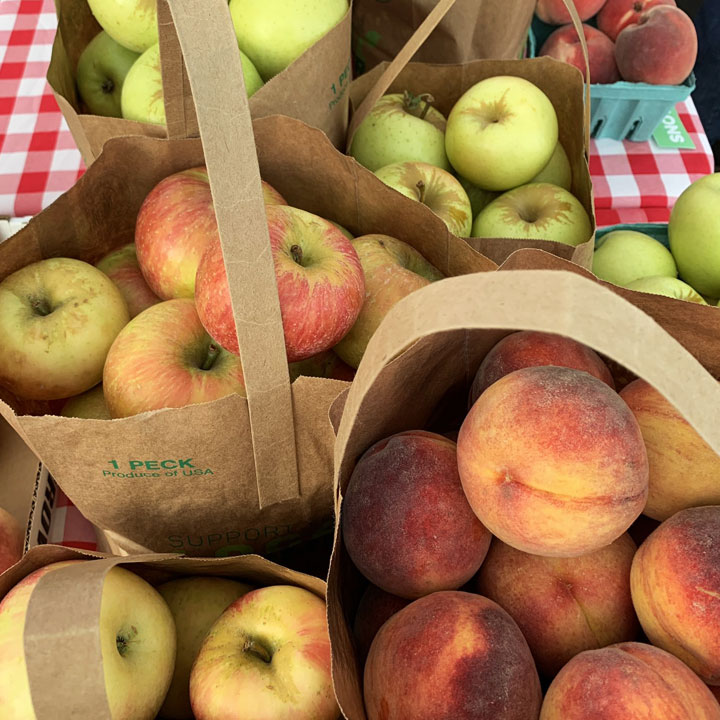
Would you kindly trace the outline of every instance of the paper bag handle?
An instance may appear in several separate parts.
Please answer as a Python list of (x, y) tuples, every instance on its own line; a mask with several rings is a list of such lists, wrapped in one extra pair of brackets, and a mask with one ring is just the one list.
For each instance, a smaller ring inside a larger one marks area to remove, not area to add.
[(590, 77), (589, 54), (582, 24), (573, 0), (562, 0), (570, 15), (572, 23), (578, 36), (582, 50), (585, 67), (585, 72), (584, 93), (585, 97), (584, 106), (584, 144), (586, 156), (589, 155), (590, 136), (591, 126), (591, 110)]
[[(158, 0), (159, 22), (167, 22), (169, 10), (183, 56), (203, 146), (232, 303), (246, 387), (260, 508), (299, 496), (292, 398), (280, 307), (252, 125), (239, 52), (226, 0)], [(208, 33), (202, 30), (212, 28), (212, 52), (208, 52)]]
[(414, 32), (383, 73), (373, 87), (362, 101), (350, 121), (347, 136), (346, 147), (350, 148), (355, 133), (360, 124), (400, 73), (454, 4), (456, 0), (440, 0)]
[[(335, 444), (335, 493), (337, 502), (340, 490), (339, 484), (354, 458), (348, 451), (355, 421), (361, 413), (363, 404), (379, 375), (388, 363), (419, 340), (446, 331), (487, 329), (532, 330), (559, 333), (583, 343), (613, 359), (650, 383), (677, 409), (716, 453), (720, 454), (720, 427), (711, 413), (698, 413), (698, 407), (712, 409), (720, 406), (720, 385), (687, 350), (649, 316), (628, 301), (593, 281), (570, 272), (553, 270), (515, 270), (510, 272), (479, 273), (441, 280), (406, 296), (391, 309), (369, 342), (347, 397)], [(576, 307), (587, 308), (583, 313), (571, 312)], [(352, 448), (361, 452), (366, 448)]]

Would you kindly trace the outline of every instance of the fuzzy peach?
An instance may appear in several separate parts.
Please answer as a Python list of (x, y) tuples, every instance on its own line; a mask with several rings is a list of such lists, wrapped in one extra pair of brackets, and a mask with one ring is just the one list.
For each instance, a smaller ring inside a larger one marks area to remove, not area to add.
[(637, 23), (641, 13), (657, 5), (667, 5), (676, 6), (675, 0), (607, 0), (596, 18), (598, 28), (614, 41), (622, 30), (629, 25)]
[(720, 556), (720, 505), (682, 510), (661, 524), (640, 547), (634, 559), (631, 572), (631, 589), (634, 606), (643, 629), (652, 643), (674, 654), (698, 674), (707, 684), (720, 685)]
[(616, 39), (615, 54), (617, 65), (621, 76), (625, 81), (664, 85), (677, 85), (683, 83), (693, 69), (697, 55), (697, 34), (693, 23), (689, 16), (678, 8), (666, 5), (658, 5), (644, 12), (639, 16), (637, 24), (629, 25), (620, 32)]
[[(548, 24), (555, 25), (559, 25), (566, 24), (571, 22), (571, 18), (563, 0), (538, 0), (535, 12), (542, 21)], [(598, 13), (607, 0), (573, 0), (575, 6), (578, 14), (581, 20), (586, 21)]]
[(461, 482), (471, 506), (484, 525), (495, 535), (516, 549), (545, 556), (570, 557), (589, 553), (612, 542), (625, 532), (643, 509), (647, 496), (648, 470), (647, 454), (636, 419), (621, 398), (603, 382), (583, 371), (554, 366), (524, 368), (508, 374), (488, 388), (475, 403), (459, 431), (457, 456)]
[(572, 368), (585, 371), (598, 378), (614, 389), (615, 385), (611, 374), (604, 362), (592, 349), (576, 341), (561, 335), (536, 331), (521, 331), (510, 334), (497, 343), (486, 355), (477, 372), (471, 390), (471, 402), (475, 401), (485, 389), (498, 380), (513, 371), (528, 367), (552, 365)]
[(358, 569), (374, 584), (389, 593), (412, 599), (440, 590), (457, 589), (469, 580), (480, 567), (490, 543), (490, 535), (468, 505), (458, 477), (456, 445), (445, 437), (424, 431), (410, 431), (397, 434), (375, 443), (359, 460), (352, 474), (343, 503), (342, 530), (347, 551)]
[(644, 380), (638, 379), (626, 386), (620, 394), (630, 408), (639, 423), (648, 454), (650, 472), (649, 479), (649, 492), (644, 514), (656, 520), (665, 520), (679, 510), (705, 505), (720, 505), (720, 458), (683, 417), (662, 395)]
[(398, 612), (385, 623), (374, 639), (365, 665), (364, 678), (364, 697), (368, 720), (537, 720), (541, 699), (539, 679), (527, 643), (513, 619), (493, 601), (469, 592), (438, 592), (417, 600)]
[(549, 687), (543, 703), (540, 720), (667, 720), (720, 720), (720, 706), (709, 691), (688, 667), (670, 654), (650, 645), (632, 642), (614, 645), (601, 649), (583, 652), (574, 658), (563, 668)]
[(372, 642), (375, 636), (384, 623), (397, 612), (408, 605), (410, 601), (388, 593), (371, 584), (367, 588), (360, 599), (353, 626), (353, 632), (357, 645), (359, 655), (363, 662), (367, 656)]
[[(583, 23), (584, 34), (588, 50), (590, 77), (592, 84), (603, 84), (614, 83), (620, 79), (615, 59), (615, 47), (612, 40), (599, 30)], [(539, 52), (539, 56), (549, 56), (574, 66), (579, 69), (581, 73), (585, 76), (585, 63), (579, 38), (573, 25), (565, 25), (554, 31), (543, 44)]]
[(565, 663), (580, 652), (634, 639), (639, 629), (630, 594), (630, 568), (637, 545), (626, 533), (610, 545), (578, 558), (548, 558), (521, 552), (495, 539), (478, 574), (475, 587), (479, 593), (495, 601), (514, 618), (527, 640), (541, 674), (552, 678)]

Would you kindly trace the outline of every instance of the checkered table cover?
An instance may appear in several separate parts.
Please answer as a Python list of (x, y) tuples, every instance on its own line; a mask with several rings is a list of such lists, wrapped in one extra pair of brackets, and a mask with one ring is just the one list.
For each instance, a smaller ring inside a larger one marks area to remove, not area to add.
[(55, 504), (52, 514), (47, 542), (50, 543), (92, 551), (96, 550), (98, 545), (96, 532), (94, 527), (71, 502), (60, 488), (58, 488)]

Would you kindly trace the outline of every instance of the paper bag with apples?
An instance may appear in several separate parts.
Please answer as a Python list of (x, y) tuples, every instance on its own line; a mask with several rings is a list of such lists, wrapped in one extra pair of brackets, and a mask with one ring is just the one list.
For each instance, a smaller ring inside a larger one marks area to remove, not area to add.
[[(586, 267), (591, 265), (595, 228), (592, 188), (588, 166), (589, 122), (589, 87), (575, 68), (547, 60), (483, 60), (455, 65), (423, 64), (409, 61), (425, 38), (421, 32), (424, 22), (391, 63), (384, 63), (352, 82), (350, 92), (352, 115), (348, 131), (347, 152), (408, 199), (398, 198), (398, 204), (418, 201), (427, 207), (428, 226), (440, 215), (454, 232), (499, 264), (518, 248), (531, 247), (545, 249)], [(567, 5), (577, 27), (581, 25), (573, 4)], [(581, 40), (586, 60), (587, 48)]]
[[(418, 52), (417, 61), (435, 63), (460, 63), (483, 58), (512, 59), (521, 55), (526, 41), (535, 5), (534, 0), (517, 0), (509, 4), (505, 0), (458, 0), (454, 8), (443, 20), (435, 34)], [(353, 52), (356, 71), (360, 74), (375, 67), (378, 63), (391, 60), (405, 43), (435, 4), (432, 0), (393, 0), (382, 2), (375, 0), (353, 0)]]
[[(121, 559), (50, 545), (31, 549), (22, 561), (0, 577), (0, 623), (7, 652), (0, 676), (0, 701), (5, 719), (67, 720), (80, 717), (101, 720), (122, 717), (142, 719), (199, 717), (226, 705), (236, 709), (239, 702), (256, 712), (277, 713), (279, 708), (295, 717), (314, 717), (333, 720), (339, 715), (332, 688), (325, 602), (325, 583), (320, 579), (281, 566), (254, 555), (240, 558), (193, 559), (154, 554)], [(299, 685), (290, 696), (280, 677), (290, 677)], [(233, 647), (232, 658), (221, 650), (229, 641)]]
[[(101, 156), (75, 186), (0, 247), (0, 276), (4, 281), (32, 263), (43, 261), (57, 271), (60, 257), (95, 262), (136, 239), (135, 251), (156, 294), (155, 303), (127, 324), (127, 311), (106, 303), (102, 333), (79, 353), (54, 360), (43, 350), (32, 350), (22, 341), (0, 361), (3, 392), (0, 411), (40, 458), (79, 511), (129, 551), (181, 552), (199, 556), (275, 551), (332, 528), (332, 457), (334, 434), (327, 412), (346, 384), (334, 370), (343, 365), (332, 352), (319, 368), (297, 367), (294, 361), (315, 363), (320, 345), (331, 347), (358, 317), (364, 302), (364, 273), (356, 249), (327, 219), (340, 223), (355, 235), (385, 233), (368, 245), (396, 253), (400, 295), (441, 276), (493, 270), (497, 265), (448, 232), (427, 233), (416, 205), (397, 207), (395, 193), (332, 146), (326, 135), (294, 119), (278, 116), (251, 121), (245, 94), (227, 90), (220, 69), (240, 69), (230, 28), (216, 35), (213, 55), (208, 56), (197, 28), (227, 12), (224, 0), (205, 0), (199, 15), (193, 15), (194, 1), (172, 3), (197, 110), (202, 139), (118, 138), (108, 142)], [(56, 398), (74, 396), (102, 380), (100, 395), (113, 419), (59, 407)], [(52, 314), (61, 303), (43, 283), (39, 290), (18, 289), (31, 316)], [(62, 300), (78, 331), (95, 327), (85, 319), (95, 300), (68, 283), (73, 292)], [(308, 309), (301, 296), (313, 279), (302, 271), (310, 271), (327, 294), (312, 292), (323, 306)], [(261, 187), (262, 176), (293, 208), (264, 205), (271, 186)], [(347, 362), (362, 349), (363, 335), (345, 343)], [(284, 256), (288, 273), (277, 279), (274, 256)], [(57, 373), (88, 385), (70, 389)], [(382, 286), (388, 269), (381, 263), (377, 275)], [(213, 343), (200, 324), (200, 315), (212, 330)], [(402, 262), (416, 264), (418, 273), (406, 273)], [(6, 337), (27, 337), (27, 325)], [(188, 263), (177, 261), (186, 240)], [(369, 313), (365, 335), (379, 316)], [(61, 326), (56, 331), (67, 340), (74, 335)], [(172, 252), (163, 247), (162, 237), (172, 238)], [(199, 255), (193, 238), (205, 237)], [(270, 247), (269, 224), (276, 244)]]
[[(518, 557), (577, 557), (613, 545), (628, 571), (635, 547), (626, 530), (642, 532), (635, 521), (642, 512), (651, 528), (683, 508), (719, 504), (720, 430), (715, 418), (720, 386), (693, 354), (717, 373), (718, 333), (711, 339), (697, 324), (685, 332), (663, 307), (667, 298), (646, 296), (643, 310), (655, 304), (655, 319), (572, 264), (537, 250), (518, 251), (499, 272), (448, 279), (411, 295), (392, 309), (369, 345), (343, 406), (335, 450), (336, 536), (328, 579), (328, 607), (336, 693), (346, 719), (411, 716), (409, 709), (456, 714), (454, 707), (492, 707), (492, 716), (537, 717), (541, 700), (537, 667), (555, 672), (576, 653), (599, 645), (573, 646), (583, 633), (563, 611), (552, 595), (528, 598), (528, 626), (483, 595), (494, 597), (484, 564), (492, 533), (516, 558), (506, 578), (511, 585), (525, 576)], [(626, 586), (622, 612), (615, 616), (602, 644), (635, 640), (637, 624)], [(558, 662), (562, 649), (537, 642), (555, 627), (567, 631), (568, 656)], [(675, 466), (679, 457), (691, 469), (679, 494)], [(549, 266), (572, 268), (573, 272), (520, 269), (541, 266), (539, 257)], [(594, 580), (606, 570), (599, 558), (590, 571)], [(532, 617), (547, 618), (546, 628), (532, 627)], [(720, 508), (714, 508), (717, 533), (720, 542)], [(489, 553), (500, 552), (494, 539)]]
[[(196, 137), (199, 131), (181, 58), (164, 1), (158, 4), (157, 19), (153, 2), (134, 0), (120, 4), (100, 0), (57, 0), (58, 27), (47, 78), (86, 164), (93, 163), (108, 138), (129, 135), (160, 137)], [(234, 1), (212, 27), (205, 25), (203, 35), (208, 53), (214, 52), (212, 38), (225, 26), (237, 26), (238, 44), (244, 52), (243, 67), (253, 118), (282, 113), (322, 129), (337, 144), (341, 143), (347, 127), (348, 89), (351, 74), (350, 51), (351, 11), (347, 0), (333, 0), (309, 10), (305, 2), (262, 3), (253, 9)], [(236, 87), (236, 79), (227, 68), (220, 69), (226, 88)], [(273, 18), (273, 30), (279, 37), (268, 38), (265, 28), (269, 18)], [(194, 4), (199, 9), (205, 4), (200, 0)], [(302, 19), (302, 33), (295, 31)]]

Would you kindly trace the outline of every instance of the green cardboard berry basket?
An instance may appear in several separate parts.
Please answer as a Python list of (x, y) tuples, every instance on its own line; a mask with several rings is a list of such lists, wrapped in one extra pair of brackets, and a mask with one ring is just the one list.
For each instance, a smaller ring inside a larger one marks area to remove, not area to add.
[[(693, 72), (681, 85), (657, 85), (621, 81), (609, 84), (591, 84), (591, 137), (596, 138), (609, 138), (619, 140), (646, 141), (651, 138), (655, 129), (678, 102), (684, 101), (695, 88), (695, 76)], [(528, 45), (532, 57), (536, 56), (548, 36), (557, 28), (541, 21), (535, 15), (530, 32), (531, 38)], [(588, 24), (593, 25), (595, 21), (591, 20)]]

